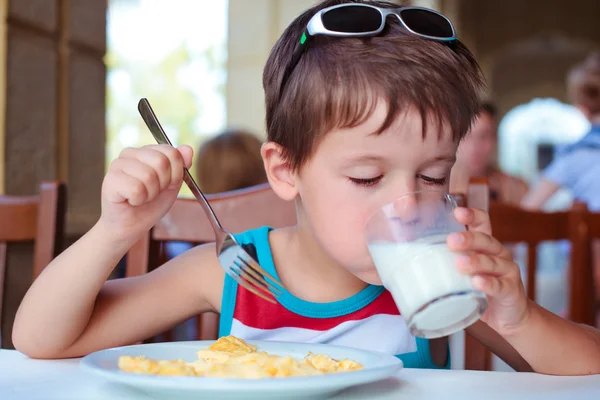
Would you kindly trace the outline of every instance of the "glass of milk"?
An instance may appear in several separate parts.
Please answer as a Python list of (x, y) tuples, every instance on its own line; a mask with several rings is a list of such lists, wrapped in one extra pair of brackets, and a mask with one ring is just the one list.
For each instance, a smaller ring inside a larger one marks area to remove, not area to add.
[(459, 273), (456, 266), (456, 258), (459, 254), (449, 250), (446, 243), (449, 233), (467, 230), (455, 218), (453, 212), (457, 205), (455, 197), (438, 191), (423, 191), (405, 195), (384, 206), (369, 219), (365, 229), (369, 250), (385, 288), (390, 291), (412, 334), (424, 338), (435, 338), (449, 335), (465, 328), (477, 321), (487, 306), (486, 295), (474, 289), (470, 276)]

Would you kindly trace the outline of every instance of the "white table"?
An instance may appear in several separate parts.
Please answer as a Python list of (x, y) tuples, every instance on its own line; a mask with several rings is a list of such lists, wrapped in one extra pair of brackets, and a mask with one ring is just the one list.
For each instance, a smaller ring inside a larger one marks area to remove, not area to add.
[[(363, 400), (404, 399), (419, 400), (423, 399), (490, 400), (527, 400), (600, 399), (600, 375), (581, 377), (558, 377), (521, 373), (457, 371), (422, 370), (406, 369), (399, 372), (395, 378), (355, 388), (339, 395), (336, 399), (358, 399)], [(113, 386), (102, 379), (79, 369), (79, 359), (67, 360), (32, 360), (15, 351), (0, 350), (0, 400), (23, 399), (79, 399), (117, 399), (140, 400), (147, 398), (121, 388)]]

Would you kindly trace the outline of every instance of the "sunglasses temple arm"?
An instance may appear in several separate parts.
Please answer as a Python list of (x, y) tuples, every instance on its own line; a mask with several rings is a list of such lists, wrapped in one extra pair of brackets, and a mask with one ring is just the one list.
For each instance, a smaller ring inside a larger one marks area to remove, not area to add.
[(281, 83), (280, 90), (280, 94), (279, 98), (281, 99), (282, 96), (288, 81), (291, 75), (301, 58), (306, 48), (308, 40), (312, 36), (305, 30), (300, 40), (297, 44), (293, 54), (290, 62), (287, 66), (284, 73)]

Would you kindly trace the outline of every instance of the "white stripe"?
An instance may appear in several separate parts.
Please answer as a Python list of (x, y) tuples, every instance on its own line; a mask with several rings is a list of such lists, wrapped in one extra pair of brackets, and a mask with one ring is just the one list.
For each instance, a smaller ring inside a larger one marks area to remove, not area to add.
[(377, 314), (361, 320), (351, 320), (342, 323), (330, 330), (322, 331), (303, 328), (287, 327), (272, 329), (263, 329), (246, 326), (237, 319), (233, 320), (230, 334), (246, 340), (265, 340), (289, 342), (316, 343), (346, 346), (396, 355), (413, 352), (417, 350), (415, 337), (411, 335), (403, 317), (398, 315)]

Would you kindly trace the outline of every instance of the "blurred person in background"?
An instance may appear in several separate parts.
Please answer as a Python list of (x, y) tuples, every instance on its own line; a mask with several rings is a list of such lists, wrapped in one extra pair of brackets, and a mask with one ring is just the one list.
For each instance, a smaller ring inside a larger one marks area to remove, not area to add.
[(487, 178), (490, 191), (490, 200), (518, 205), (527, 191), (527, 183), (521, 179), (504, 173), (497, 167), (497, 146), (498, 142), (497, 129), (498, 124), (496, 107), (490, 102), (484, 102), (482, 109), (472, 126), (470, 130), (461, 143), (457, 152), (457, 161), (452, 173), (452, 192), (466, 193), (470, 178)]
[(574, 104), (592, 124), (590, 132), (573, 145), (567, 147), (543, 172), (539, 182), (525, 197), (522, 202), (523, 207), (529, 209), (540, 209), (561, 187), (568, 188), (572, 193), (575, 199), (586, 203), (589, 209), (595, 212), (600, 211), (600, 70), (600, 52), (595, 52), (587, 57), (584, 61), (573, 68), (568, 75), (567, 80), (568, 94)]
[[(566, 188), (570, 190), (575, 200), (586, 203), (589, 210), (593, 212), (600, 212), (600, 52), (593, 52), (584, 61), (572, 68), (567, 77), (567, 87), (569, 96), (572, 102), (591, 123), (591, 130), (579, 141), (565, 149), (542, 173), (542, 177), (536, 186), (526, 195), (521, 204), (524, 208), (534, 210), (540, 209), (560, 188)], [(593, 244), (594, 250), (596, 299), (600, 299), (600, 241), (596, 240)]]
[(267, 182), (265, 170), (260, 152), (262, 144), (260, 140), (254, 135), (245, 131), (237, 130), (231, 130), (222, 133), (208, 140), (202, 144), (196, 157), (196, 177), (201, 190), (207, 194), (217, 193), (241, 189)]

